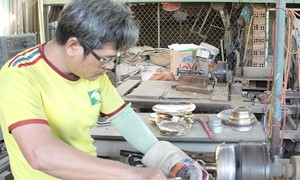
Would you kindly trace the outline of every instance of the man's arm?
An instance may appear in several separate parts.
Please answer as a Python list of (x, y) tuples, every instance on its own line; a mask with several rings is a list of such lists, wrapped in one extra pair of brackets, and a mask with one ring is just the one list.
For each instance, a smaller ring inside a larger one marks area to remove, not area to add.
[(39, 170), (57, 178), (64, 179), (166, 179), (166, 178), (161, 171), (155, 169), (145, 168), (140, 168), (132, 167), (116, 161), (108, 160), (94, 157), (78, 150), (61, 141), (54, 138), (51, 135), (49, 126), (41, 124), (30, 124), (17, 127), (11, 132), (19, 146), (24, 156), (33, 169)]
[(129, 104), (118, 113), (114, 116), (109, 119), (115, 127), (124, 137), (131, 145), (141, 152), (145, 154), (141, 162), (148, 167), (160, 168), (166, 176), (171, 177), (180, 177), (184, 179), (195, 180), (208, 180), (208, 174), (196, 161), (192, 159), (188, 156), (181, 150), (177, 147), (168, 142), (159, 141), (140, 117), (132, 109)]

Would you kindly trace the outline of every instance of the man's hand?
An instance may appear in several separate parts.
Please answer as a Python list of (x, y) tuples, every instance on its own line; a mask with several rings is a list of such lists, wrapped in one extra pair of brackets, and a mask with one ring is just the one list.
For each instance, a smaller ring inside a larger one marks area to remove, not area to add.
[(179, 177), (183, 180), (198, 180), (207, 179), (208, 177), (208, 175), (206, 171), (204, 171), (198, 163), (192, 159), (188, 158), (187, 159), (183, 159), (183, 160), (175, 164), (171, 169), (169, 176), (173, 178), (174, 177)]
[(208, 174), (197, 162), (192, 159), (181, 150), (177, 147), (168, 142), (164, 141), (159, 141), (152, 146), (147, 152), (143, 158), (142, 163), (149, 167), (154, 167), (158, 168), (162, 170), (166, 176), (175, 177), (180, 177), (184, 180), (208, 180)]

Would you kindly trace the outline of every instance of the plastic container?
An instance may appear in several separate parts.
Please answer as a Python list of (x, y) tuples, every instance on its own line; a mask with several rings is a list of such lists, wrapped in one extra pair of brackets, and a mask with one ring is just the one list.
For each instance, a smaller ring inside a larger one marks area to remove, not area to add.
[(221, 120), (219, 119), (212, 119), (214, 120), (209, 120), (208, 124), (210, 128), (213, 132), (217, 134), (222, 132), (223, 130), (223, 125)]
[(197, 49), (196, 56), (203, 58), (206, 58), (208, 63), (208, 68), (214, 68), (216, 63), (215, 62), (216, 56), (219, 54), (220, 50), (214, 46), (211, 45), (206, 43), (202, 42), (198, 48)]

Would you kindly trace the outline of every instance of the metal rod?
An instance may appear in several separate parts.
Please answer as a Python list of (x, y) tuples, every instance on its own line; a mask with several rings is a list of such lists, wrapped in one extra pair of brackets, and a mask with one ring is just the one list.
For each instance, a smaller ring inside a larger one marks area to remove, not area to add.
[(272, 148), (271, 155), (280, 155), (280, 131), (281, 119), (281, 115), (282, 103), (281, 105), (282, 92), (284, 60), (284, 44), (285, 24), (286, 8), (286, 4), (285, 0), (279, 0), (277, 1), (276, 20), (276, 38), (275, 42), (276, 46), (275, 54), (276, 58), (274, 74), (274, 107), (273, 116), (272, 123), (273, 121), (272, 130)]

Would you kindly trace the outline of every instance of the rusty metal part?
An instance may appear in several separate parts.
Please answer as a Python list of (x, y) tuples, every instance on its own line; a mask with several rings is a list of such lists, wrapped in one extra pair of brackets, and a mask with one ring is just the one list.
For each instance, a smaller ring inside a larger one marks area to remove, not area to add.
[(178, 82), (178, 86), (189, 86), (201, 88), (206, 88), (207, 86), (207, 81), (206, 77), (195, 75), (181, 75), (179, 78)]
[(209, 127), (206, 121), (202, 119), (196, 119), (196, 121), (198, 121), (202, 126), (208, 135), (210, 139), (215, 140), (216, 139), (214, 134), (210, 128)]
[(207, 86), (207, 78), (199, 75), (180, 75), (178, 80), (178, 84), (176, 88), (177, 91), (187, 91), (200, 93), (205, 94), (210, 94), (213, 92), (213, 88), (212, 88), (209, 86)]

